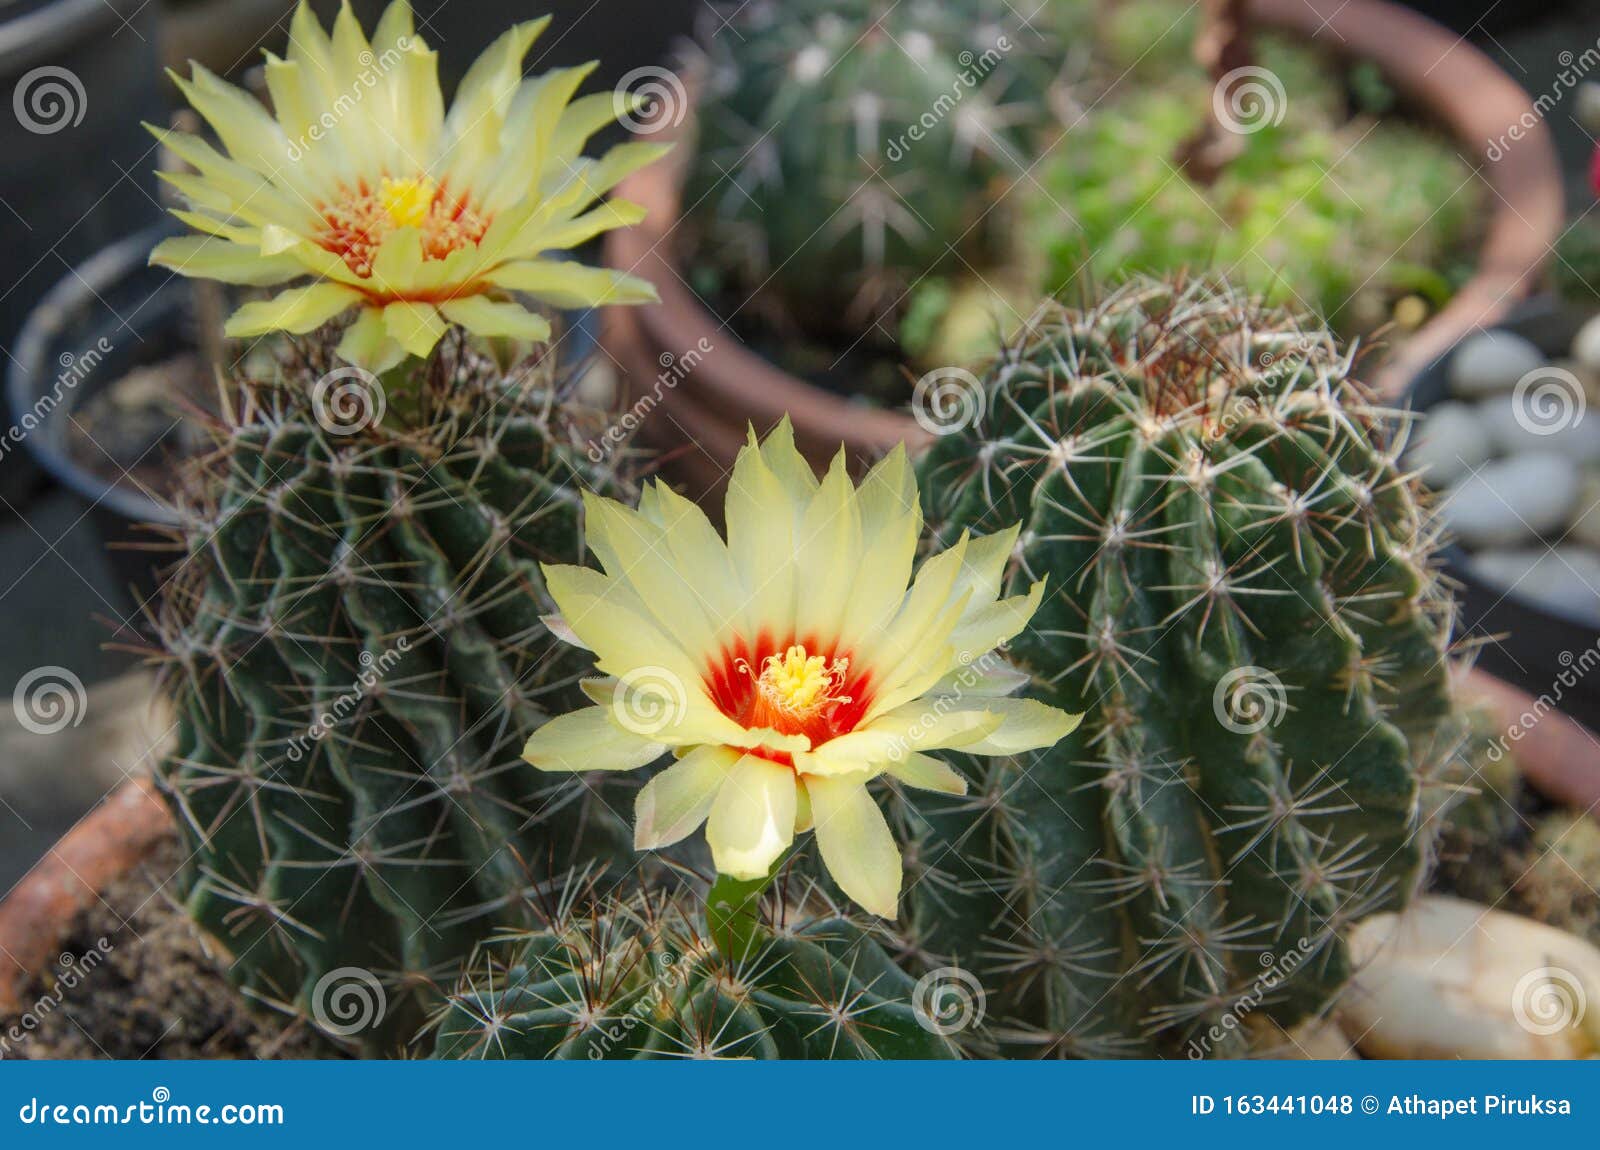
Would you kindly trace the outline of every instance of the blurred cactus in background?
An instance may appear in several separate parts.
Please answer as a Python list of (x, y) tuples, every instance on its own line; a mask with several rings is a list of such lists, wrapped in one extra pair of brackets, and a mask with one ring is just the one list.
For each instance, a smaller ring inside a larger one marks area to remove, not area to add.
[(753, 296), (765, 314), (817, 338), (852, 337), (903, 310), (906, 294), (926, 277), (983, 272), (1014, 260), (1014, 223), (1006, 193), (1037, 152), (1032, 143), (1051, 120), (1051, 89), (1061, 64), (1060, 47), (1044, 19), (1026, 23), (999, 0), (926, 0), (775, 3), (755, 0), (709, 37), (695, 69), (699, 82), (698, 138), (683, 197), (697, 240), (696, 259), (714, 273), (724, 289)]
[(1330, 334), (1223, 286), (1135, 278), (1085, 310), (1047, 309), (1013, 338), (987, 371), (964, 424), (936, 442), (920, 468), (927, 520), (942, 540), (1022, 520), (1009, 580), (1018, 587), (1049, 573), (1051, 593), (1010, 652), (1032, 676), (1036, 697), (1087, 716), (1080, 728), (1047, 752), (970, 766), (976, 781), (966, 800), (901, 808), (907, 834), (932, 826), (910, 866), (912, 948), (926, 963), (956, 958), (989, 989), (993, 1033), (1010, 1053), (1062, 1055), (1245, 1054), (1252, 1012), (1286, 1027), (1326, 1007), (1351, 973), (1343, 929), (1369, 912), (1405, 904), (1421, 879), (1436, 807), (1455, 785), (1465, 725), (1454, 704), (1446, 658), (1452, 604), (1434, 569), (1435, 525), (1416, 482), (1397, 467), (1384, 420)]
[[(1237, 70), (1243, 77), (1224, 94), (1192, 56), (1200, 10), (1172, 0), (1106, 4), (1097, 21), (1097, 79), (1086, 83), (1080, 102), (1092, 107), (1044, 159), (1027, 191), (1029, 226), (1049, 251), (1045, 290), (1061, 292), (1134, 273), (1207, 268), (1289, 307), (1316, 312), (1343, 335), (1368, 334), (1395, 318), (1404, 328), (1441, 307), (1472, 270), (1474, 229), (1485, 191), (1446, 136), (1391, 114), (1396, 96), (1370, 64), (1343, 67), (1318, 50), (1276, 35), (1254, 37), (1254, 62)], [(1183, 164), (1183, 149), (1216, 107), (1229, 158), (1202, 178)]]

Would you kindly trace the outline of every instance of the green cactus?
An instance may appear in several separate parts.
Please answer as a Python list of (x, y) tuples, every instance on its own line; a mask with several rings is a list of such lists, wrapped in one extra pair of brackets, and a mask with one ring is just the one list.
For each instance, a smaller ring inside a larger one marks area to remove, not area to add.
[(1048, 121), (1049, 89), (1061, 61), (1054, 39), (997, 0), (900, 0), (802, 0), (751, 4), (709, 39), (699, 68), (698, 141), (685, 186), (699, 265), (743, 297), (752, 292), (767, 313), (817, 338), (853, 336), (901, 310), (905, 293), (925, 276), (1007, 265), (1013, 257), (1006, 191), (1034, 154), (1027, 141)]
[(435, 1055), (442, 1058), (593, 1059), (677, 1058), (940, 1059), (956, 1055), (937, 1018), (918, 1013), (917, 988), (862, 927), (829, 907), (816, 918), (786, 906), (740, 958), (725, 958), (686, 909), (700, 900), (641, 892), (578, 910), (565, 901), (537, 929), (492, 940), (469, 964), (457, 989), (434, 1021)]
[(482, 936), (515, 920), (526, 888), (545, 872), (630, 852), (629, 797), (610, 798), (579, 780), (556, 784), (520, 761), (522, 742), (549, 710), (564, 709), (580, 671), (539, 620), (551, 607), (537, 564), (584, 561), (579, 488), (616, 489), (612, 466), (590, 463), (602, 417), (563, 398), (550, 355), (509, 372), (456, 336), (424, 366), (416, 360), (386, 376), (389, 419), (371, 421), (373, 391), (331, 356), (328, 338), (314, 337), (288, 352), (275, 383), (239, 383), (210, 453), (187, 476), (180, 544), (186, 556), (168, 585), (158, 624), (181, 721), (177, 747), (158, 774), (192, 854), (180, 881), (189, 912), (232, 952), (231, 974), (252, 997), (317, 1016), (337, 972), (357, 967), (385, 983), (389, 1023), (359, 1037), (389, 1044), (411, 1018), (410, 990), (452, 975)]
[(1083, 312), (1049, 307), (1011, 340), (986, 374), (979, 418), (936, 442), (920, 466), (925, 515), (940, 538), (1023, 523), (1009, 579), (1018, 587), (1048, 574), (1051, 592), (1011, 651), (1046, 702), (1088, 714), (1078, 730), (1045, 754), (970, 766), (972, 794), (940, 808), (902, 809), (906, 833), (932, 828), (914, 852), (910, 933), (916, 956), (958, 959), (989, 991), (996, 1035), (1017, 1054), (1244, 1054), (1250, 1014), (1287, 1026), (1326, 1006), (1351, 971), (1341, 928), (1370, 911), (1404, 904), (1418, 884), (1427, 852), (1423, 789), (1447, 788), (1465, 728), (1453, 701), (1446, 660), (1451, 605), (1432, 568), (1433, 522), (1415, 482), (1396, 467), (1383, 420), (1331, 336), (1219, 285), (1134, 279)]

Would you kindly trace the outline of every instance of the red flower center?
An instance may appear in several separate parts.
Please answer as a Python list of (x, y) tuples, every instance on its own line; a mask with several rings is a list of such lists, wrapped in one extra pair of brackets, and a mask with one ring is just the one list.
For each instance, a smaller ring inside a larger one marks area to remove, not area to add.
[[(871, 704), (871, 673), (853, 666), (849, 655), (813, 639), (776, 642), (764, 633), (752, 647), (741, 639), (725, 648), (710, 662), (705, 678), (708, 694), (721, 712), (746, 729), (766, 728), (785, 735), (805, 735), (815, 746), (854, 730)], [(792, 757), (786, 752), (760, 748), (749, 752), (792, 767)]]
[(442, 259), (460, 248), (479, 244), (490, 221), (472, 207), (466, 195), (452, 196), (445, 186), (424, 177), (396, 180), (385, 177), (376, 188), (363, 179), (353, 188), (343, 188), (334, 203), (319, 206), (324, 228), (317, 242), (326, 250), (340, 257), (359, 277), (370, 277), (378, 248), (399, 227), (416, 227), (421, 235), (424, 259)]

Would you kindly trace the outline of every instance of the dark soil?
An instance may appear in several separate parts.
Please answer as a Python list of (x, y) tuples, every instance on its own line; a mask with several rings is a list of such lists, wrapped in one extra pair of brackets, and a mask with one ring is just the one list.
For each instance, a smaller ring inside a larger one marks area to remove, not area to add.
[(198, 933), (174, 898), (169, 880), (183, 858), (175, 838), (105, 892), (100, 901), (77, 918), (61, 948), (62, 960), (26, 994), (27, 1014), (0, 1018), (0, 1058), (41, 1059), (298, 1059), (340, 1057), (340, 1053), (303, 1020), (252, 1007), (227, 981), (222, 955)]
[(132, 369), (103, 390), (88, 396), (74, 415), (67, 433), (67, 452), (73, 461), (109, 483), (126, 485), (156, 497), (170, 496), (175, 472), (172, 461), (205, 449), (210, 444), (204, 425), (185, 417), (189, 412), (214, 410), (216, 388), (202, 355), (187, 351), (153, 365)]

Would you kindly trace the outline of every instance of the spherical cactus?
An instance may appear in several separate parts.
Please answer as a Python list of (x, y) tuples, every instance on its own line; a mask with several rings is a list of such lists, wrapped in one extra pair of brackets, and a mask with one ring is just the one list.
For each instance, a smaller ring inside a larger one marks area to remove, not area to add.
[(1060, 63), (1059, 50), (1038, 24), (1022, 24), (1004, 2), (966, 0), (954, 5), (933, 0), (801, 0), (797, 3), (756, 0), (708, 39), (700, 66), (696, 148), (684, 193), (698, 240), (697, 258), (726, 276), (729, 286), (775, 305), (772, 309), (818, 336), (865, 327), (898, 307), (905, 292), (924, 276), (1006, 263), (1005, 191), (1028, 165), (1026, 141), (1048, 117), (1048, 89)]
[(944, 1059), (956, 1055), (943, 1023), (916, 1000), (917, 987), (860, 925), (829, 910), (817, 918), (787, 907), (741, 958), (725, 958), (676, 897), (642, 892), (577, 911), (562, 905), (536, 930), (492, 940), (468, 966), (455, 992), (434, 1022), (435, 1055), (442, 1058), (575, 1058), (604, 1059), (673, 1058)]
[[(1368, 912), (1405, 903), (1418, 884), (1430, 839), (1424, 787), (1446, 787), (1465, 727), (1453, 701), (1447, 662), (1451, 604), (1433, 569), (1434, 523), (1417, 483), (1397, 467), (1383, 412), (1352, 376), (1352, 361), (1327, 333), (1214, 284), (1133, 280), (1084, 311), (1049, 306), (1008, 343), (967, 405), (971, 420), (935, 443), (920, 469), (927, 520), (942, 538), (1022, 521), (1010, 577), (1017, 587), (1049, 575), (1045, 604), (1011, 649), (1044, 700), (1087, 716), (1079, 729), (1048, 752), (992, 767), (971, 763), (977, 785), (961, 803), (921, 815), (937, 824), (918, 860), (929, 905), (914, 909), (911, 926), (918, 950), (958, 957), (991, 991), (990, 1015), (1018, 1020), (1005, 1034), (1018, 1052), (1231, 1054), (1245, 1051), (1252, 1014), (1286, 1026), (1326, 1006), (1351, 971), (1342, 929)], [(941, 840), (965, 844), (941, 855)]]
[(388, 1044), (406, 1024), (408, 989), (451, 976), (488, 930), (514, 922), (529, 883), (543, 874), (631, 849), (628, 826), (581, 780), (561, 786), (521, 762), (523, 741), (549, 710), (564, 709), (581, 670), (539, 620), (550, 609), (538, 563), (584, 561), (580, 488), (615, 490), (611, 466), (590, 463), (601, 417), (563, 398), (550, 356), (508, 372), (456, 336), (425, 365), (416, 360), (386, 376), (388, 417), (377, 420), (378, 381), (331, 358), (331, 336), (301, 343), (274, 381), (232, 388), (213, 452), (193, 467), (182, 502), (184, 559), (169, 582), (159, 620), (168, 676), (182, 718), (177, 747), (158, 774), (192, 854), (180, 882), (189, 911), (232, 952), (231, 972), (252, 997), (306, 1012), (339, 1034), (344, 1022), (328, 1014), (337, 976), (354, 968), (383, 983), (388, 1022), (357, 1037)]

